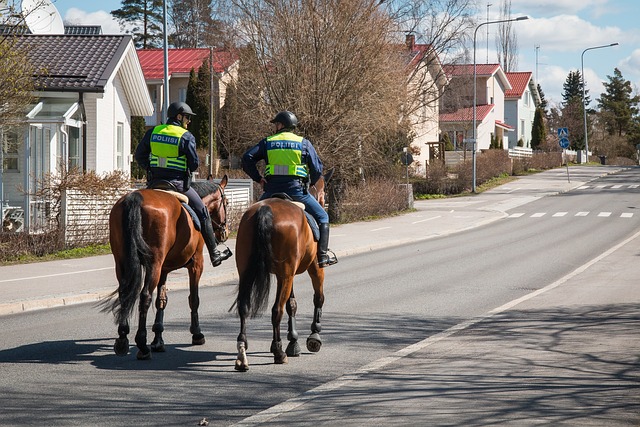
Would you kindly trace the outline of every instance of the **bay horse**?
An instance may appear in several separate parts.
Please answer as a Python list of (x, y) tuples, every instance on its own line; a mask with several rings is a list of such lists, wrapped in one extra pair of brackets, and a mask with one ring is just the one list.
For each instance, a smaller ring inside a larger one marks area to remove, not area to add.
[[(129, 322), (136, 300), (139, 299), (139, 322), (135, 340), (138, 349), (137, 358), (141, 360), (150, 359), (151, 355), (147, 340), (146, 321), (154, 290), (158, 289), (155, 306), (157, 310), (152, 330), (156, 334), (150, 346), (153, 351), (164, 351), (164, 342), (162, 337), (164, 312), (168, 300), (166, 286), (167, 275), (172, 271), (186, 267), (189, 277), (189, 306), (191, 310), (191, 320), (190, 329), (193, 345), (201, 345), (206, 342), (199, 325), (198, 313), (199, 303), (198, 288), (204, 265), (203, 247), (204, 241), (201, 234), (195, 227), (193, 218), (182, 205), (179, 196), (186, 196), (153, 189), (143, 189), (129, 193), (118, 200), (112, 208), (109, 219), (111, 251), (114, 257), (118, 288), (102, 303), (103, 311), (112, 311), (118, 326), (118, 337), (115, 341), (114, 348), (115, 354), (123, 356), (128, 354), (129, 344), (127, 336), (130, 330)], [(216, 238), (221, 243), (229, 238), (226, 220), (227, 200), (224, 193), (228, 180), (226, 174), (219, 184), (209, 181), (196, 181), (191, 185), (202, 199), (209, 212)]]
[[(294, 276), (307, 272), (311, 279), (314, 291), (314, 312), (310, 335), (307, 339), (307, 349), (312, 352), (318, 352), (323, 344), (320, 337), (322, 308), (324, 303), (324, 269), (319, 267), (317, 261), (317, 245), (305, 214), (304, 209), (290, 201), (277, 198), (268, 198), (253, 204), (243, 215), (239, 224), (236, 241), (236, 264), (239, 276), (239, 283), (237, 297), (235, 303), (240, 319), (240, 333), (237, 339), (238, 356), (235, 365), (235, 369), (243, 372), (250, 369), (246, 353), (248, 346), (246, 331), (247, 317), (254, 317), (263, 311), (268, 301), (271, 284), (271, 274), (275, 275), (277, 282), (276, 298), (272, 308), (271, 317), (273, 336), (270, 350), (274, 355), (274, 363), (281, 364), (289, 362), (287, 356), (295, 357), (301, 354), (296, 326), (297, 305), (293, 289)], [(324, 208), (325, 186), (333, 174), (332, 169), (308, 190)], [(282, 349), (280, 326), (286, 308), (289, 317), (287, 338), (289, 342), (285, 353)]]

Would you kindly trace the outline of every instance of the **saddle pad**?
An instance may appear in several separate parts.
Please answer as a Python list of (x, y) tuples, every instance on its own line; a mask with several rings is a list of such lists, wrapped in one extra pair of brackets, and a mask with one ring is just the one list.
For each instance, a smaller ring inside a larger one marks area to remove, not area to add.
[(180, 202), (184, 203), (188, 203), (188, 198), (185, 194), (173, 191), (160, 189), (153, 189), (157, 191), (161, 191), (174, 195)]
[[(200, 221), (195, 212), (186, 202), (182, 202), (181, 204), (182, 206), (187, 212), (191, 217), (194, 224), (194, 228), (198, 231), (201, 231), (201, 225)], [(176, 193), (179, 194), (181, 193)]]

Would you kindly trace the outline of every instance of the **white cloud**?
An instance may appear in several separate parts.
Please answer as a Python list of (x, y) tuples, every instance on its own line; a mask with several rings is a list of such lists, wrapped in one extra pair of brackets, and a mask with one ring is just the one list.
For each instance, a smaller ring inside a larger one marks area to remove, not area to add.
[(521, 46), (528, 45), (540, 45), (546, 50), (560, 52), (571, 52), (580, 51), (586, 46), (591, 46), (607, 44), (621, 40), (629, 40), (629, 36), (636, 39), (637, 35), (629, 35), (617, 27), (598, 27), (574, 15), (561, 15), (550, 18), (532, 18), (519, 24), (517, 28), (518, 41)]
[(631, 81), (636, 87), (636, 88), (640, 89), (640, 49), (635, 49), (629, 56), (623, 59), (618, 63), (618, 67), (622, 74), (625, 79)]
[(573, 14), (586, 9), (592, 13), (602, 13), (610, 0), (539, 0), (535, 1), (527, 0), (511, 0), (512, 11), (521, 10), (526, 10), (537, 15), (548, 15), (549, 13), (558, 14)]
[(76, 8), (70, 8), (67, 12), (64, 18), (64, 23), (71, 25), (101, 25), (103, 34), (121, 34), (122, 32), (116, 19), (110, 14), (104, 11), (99, 11), (91, 13), (88, 13)]

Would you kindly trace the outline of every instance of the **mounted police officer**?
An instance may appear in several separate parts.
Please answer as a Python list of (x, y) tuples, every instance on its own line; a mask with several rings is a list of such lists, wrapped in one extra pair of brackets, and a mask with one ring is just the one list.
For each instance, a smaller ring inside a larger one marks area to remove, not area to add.
[[(318, 266), (323, 267), (337, 263), (335, 256), (329, 256), (328, 251), (329, 229), (329, 219), (328, 215), (316, 199), (307, 192), (308, 184), (314, 185), (322, 175), (323, 165), (310, 141), (292, 132), (298, 126), (298, 119), (291, 111), (280, 111), (271, 121), (275, 126), (275, 133), (263, 139), (256, 145), (245, 152), (242, 158), (242, 168), (255, 181), (262, 185), (264, 192), (260, 199), (266, 199), (276, 193), (286, 193), (294, 200), (304, 203), (306, 211), (310, 213), (318, 223), (320, 232), (318, 247)], [(256, 165), (261, 160), (265, 161), (265, 177), (261, 176)]]
[(196, 150), (196, 140), (193, 134), (187, 130), (191, 118), (195, 115), (189, 105), (183, 102), (174, 102), (168, 106), (167, 113), (168, 119), (166, 124), (156, 126), (148, 130), (140, 142), (135, 153), (135, 159), (139, 165), (147, 171), (147, 185), (151, 188), (163, 182), (169, 182), (177, 191), (186, 195), (189, 200), (188, 204), (194, 210), (200, 221), (202, 234), (209, 253), (212, 265), (216, 267), (231, 255), (229, 251), (222, 255), (217, 249), (217, 242), (208, 210), (195, 190), (190, 187), (191, 181), (191, 173), (198, 169), (199, 159)]

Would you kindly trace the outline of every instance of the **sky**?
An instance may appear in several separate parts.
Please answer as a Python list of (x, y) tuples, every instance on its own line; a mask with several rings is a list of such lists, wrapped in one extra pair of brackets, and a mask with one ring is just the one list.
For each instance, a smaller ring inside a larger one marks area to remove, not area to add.
[[(528, 20), (515, 22), (511, 24), (518, 41), (518, 69), (512, 71), (531, 71), (552, 107), (562, 103), (562, 87), (570, 71), (582, 71), (583, 64), (587, 90), (594, 106), (604, 89), (602, 82), (609, 82), (607, 76), (613, 76), (615, 67), (619, 69), (625, 79), (631, 81), (636, 88), (640, 88), (640, 27), (637, 23), (640, 16), (640, 0), (511, 0), (512, 17), (529, 16)], [(53, 0), (65, 23), (86, 24), (101, 24), (105, 34), (120, 33), (119, 26), (108, 12), (121, 6), (120, 0)], [(477, 63), (485, 63), (487, 59), (487, 44), (486, 29), (489, 28), (489, 62), (496, 63), (495, 35), (498, 27), (495, 23), (480, 27), (477, 34), (476, 53)], [(478, 0), (478, 23), (487, 21), (487, 12), (490, 21), (500, 19), (499, 12), (501, 0)], [(617, 46), (587, 50), (582, 56), (584, 49), (611, 44), (619, 42)]]

